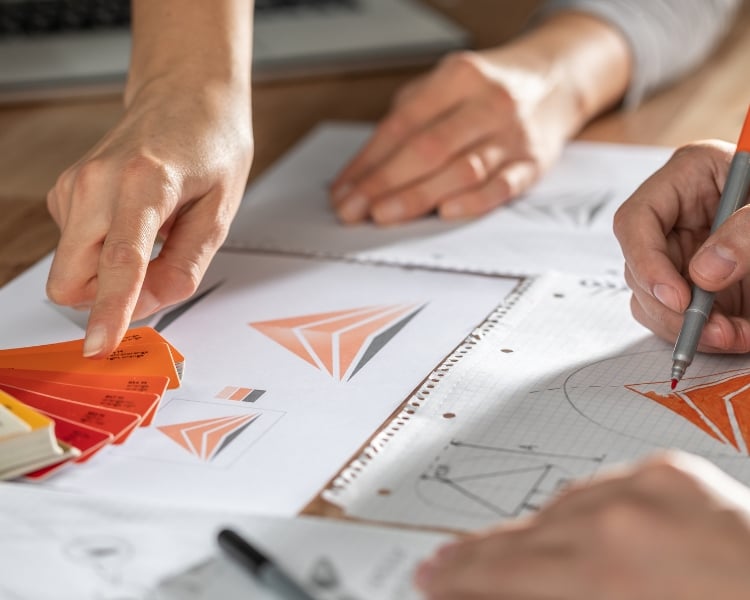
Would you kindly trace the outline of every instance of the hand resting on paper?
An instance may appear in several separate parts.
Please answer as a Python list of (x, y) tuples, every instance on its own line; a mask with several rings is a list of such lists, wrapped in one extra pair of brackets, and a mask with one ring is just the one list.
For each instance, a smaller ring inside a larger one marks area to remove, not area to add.
[(416, 582), (430, 600), (466, 599), (647, 600), (704, 600), (708, 598), (739, 600), (750, 596), (750, 491), (699, 456), (672, 453), (652, 458), (633, 467), (617, 469), (593, 481), (572, 486), (534, 516), (443, 547), (417, 570)]
[(512, 199), (528, 188), (556, 159), (566, 141), (588, 120), (623, 97), (629, 81), (630, 59), (627, 43), (614, 27), (583, 13), (562, 12), (543, 22), (513, 43), (487, 51), (457, 53), (446, 57), (433, 71), (399, 91), (392, 108), (369, 141), (337, 177), (331, 188), (332, 203), (341, 221), (350, 224), (370, 218), (380, 225), (402, 222), (436, 211), (445, 219), (478, 216)]
[(750, 351), (750, 239), (750, 209), (746, 207), (733, 214), (713, 235), (709, 233), (734, 151), (734, 145), (717, 141), (706, 141), (685, 146), (677, 150), (667, 164), (645, 181), (619, 209), (614, 218), (614, 229), (625, 258), (625, 278), (632, 291), (631, 308), (635, 318), (663, 339), (674, 343), (682, 324), (683, 313), (691, 301), (691, 281), (708, 291), (717, 292), (710, 317), (703, 331), (699, 351), (743, 353)]

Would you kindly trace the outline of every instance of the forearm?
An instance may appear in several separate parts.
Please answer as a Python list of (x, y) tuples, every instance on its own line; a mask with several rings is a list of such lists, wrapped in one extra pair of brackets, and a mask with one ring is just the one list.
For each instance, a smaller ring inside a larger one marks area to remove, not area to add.
[(563, 12), (577, 11), (596, 17), (620, 31), (628, 43), (632, 56), (633, 68), (624, 101), (626, 105), (635, 105), (652, 92), (676, 79), (702, 62), (723, 37), (740, 5), (741, 0), (547, 0), (542, 7), (537, 19)]
[(518, 38), (498, 48), (481, 52), (491, 62), (503, 65), (511, 64), (515, 67), (539, 74), (539, 79), (544, 82), (548, 114), (554, 116), (556, 125), (565, 129), (560, 133), (565, 137), (571, 137), (589, 120), (621, 100), (627, 89), (632, 67), (632, 58), (627, 42), (617, 29), (594, 17), (571, 11), (556, 13)]
[(152, 82), (167, 81), (172, 85), (178, 82), (193, 90), (208, 89), (215, 84), (221, 87), (231, 86), (239, 93), (250, 94), (253, 0), (133, 0), (132, 34), (133, 44), (129, 74), (125, 94), (125, 103), (127, 107), (141, 90)]

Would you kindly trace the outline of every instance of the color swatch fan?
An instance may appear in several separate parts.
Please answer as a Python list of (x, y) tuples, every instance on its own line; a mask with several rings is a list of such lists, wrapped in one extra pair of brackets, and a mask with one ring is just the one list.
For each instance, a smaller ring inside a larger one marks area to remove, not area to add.
[(137, 427), (150, 425), (166, 388), (178, 388), (185, 358), (151, 327), (130, 329), (118, 348), (105, 359), (87, 359), (82, 357), (83, 339), (39, 346), (0, 350), (0, 480), (22, 476), (32, 480), (48, 477), (69, 463), (86, 461), (108, 444), (122, 444)]

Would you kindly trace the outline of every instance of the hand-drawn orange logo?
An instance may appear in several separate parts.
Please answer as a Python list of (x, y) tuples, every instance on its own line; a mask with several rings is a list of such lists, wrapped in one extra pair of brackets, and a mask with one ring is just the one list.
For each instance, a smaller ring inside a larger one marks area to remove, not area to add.
[(250, 326), (317, 368), (328, 373), (337, 380), (349, 380), (387, 344), (425, 305), (401, 304), (385, 306), (374, 306), (267, 321), (250, 323)]
[(205, 461), (212, 461), (216, 456), (230, 445), (260, 414), (256, 414), (221, 417), (174, 424), (158, 427), (159, 430), (195, 456)]
[[(685, 419), (721, 443), (730, 445), (743, 454), (747, 454), (750, 447), (750, 372), (745, 370), (719, 374), (719, 378), (712, 376), (710, 381), (706, 381), (706, 377), (690, 379), (690, 387), (667, 393), (659, 393), (653, 389), (656, 384), (627, 384), (626, 388), (662, 405)], [(662, 386), (669, 385), (663, 381)]]

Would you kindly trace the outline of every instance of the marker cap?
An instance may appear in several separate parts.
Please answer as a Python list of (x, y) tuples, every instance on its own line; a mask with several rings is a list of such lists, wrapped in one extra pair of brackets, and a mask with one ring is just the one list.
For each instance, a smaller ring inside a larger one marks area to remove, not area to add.
[(737, 146), (737, 152), (750, 152), (750, 108), (749, 108), (742, 128)]

